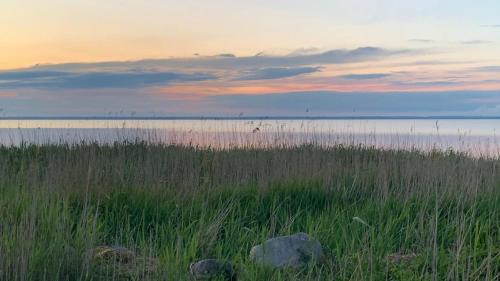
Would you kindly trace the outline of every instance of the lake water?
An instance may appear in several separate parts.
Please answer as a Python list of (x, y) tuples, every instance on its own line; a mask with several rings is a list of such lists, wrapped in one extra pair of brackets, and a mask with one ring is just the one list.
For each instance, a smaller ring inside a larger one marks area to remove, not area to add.
[(433, 149), (445, 150), (451, 149), (477, 156), (498, 157), (500, 153), (500, 137), (496, 136), (500, 129), (500, 119), (374, 119), (362, 120), (358, 119), (286, 120), (243, 120), (238, 120), (0, 120), (0, 144), (8, 146), (24, 143), (73, 143), (86, 142), (111, 143), (117, 141), (142, 141), (228, 148), (245, 146), (264, 147), (310, 143), (325, 146), (340, 144), (369, 146), (383, 148), (410, 149), (428, 150)]

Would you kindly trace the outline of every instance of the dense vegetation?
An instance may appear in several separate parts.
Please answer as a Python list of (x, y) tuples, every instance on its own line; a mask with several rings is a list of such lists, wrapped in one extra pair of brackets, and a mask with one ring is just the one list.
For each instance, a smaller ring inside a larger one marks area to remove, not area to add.
[[(0, 147), (0, 281), (25, 280), (188, 280), (188, 264), (194, 260), (213, 257), (229, 260), (236, 265), (239, 280), (500, 280), (500, 161), (491, 159), (475, 159), (451, 152), (386, 151), (359, 147), (341, 147), (321, 148), (313, 146), (227, 150), (134, 143), (122, 143), (111, 145), (55, 145)], [(303, 231), (322, 242), (329, 256), (322, 263), (299, 270), (272, 270), (256, 266), (248, 259), (249, 249), (267, 238)], [(142, 259), (126, 268), (100, 266), (93, 258), (92, 251), (98, 245), (119, 245), (135, 250)], [(392, 254), (415, 254), (415, 259), (395, 264), (387, 257)]]

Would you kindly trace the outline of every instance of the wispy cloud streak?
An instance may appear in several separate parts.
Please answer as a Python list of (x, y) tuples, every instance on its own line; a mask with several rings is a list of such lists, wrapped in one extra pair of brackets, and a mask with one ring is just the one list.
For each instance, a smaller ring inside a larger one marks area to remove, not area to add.
[(184, 73), (166, 72), (89, 72), (85, 73), (46, 71), (27, 71), (25, 72), (20, 71), (16, 72), (8, 72), (0, 73), (0, 88), (53, 88), (76, 89), (122, 88), (132, 88), (149, 87), (159, 85), (165, 85), (175, 82), (187, 82), (200, 81), (217, 78), (215, 76), (205, 73), (192, 73), (188, 74)]
[(106, 70), (121, 71), (133, 69), (147, 70), (156, 69), (201, 69), (218, 70), (253, 69), (277, 67), (292, 67), (316, 65), (341, 64), (360, 62), (366, 62), (384, 59), (413, 52), (412, 50), (405, 49), (393, 50), (375, 47), (363, 47), (350, 50), (342, 49), (338, 49), (317, 53), (308, 53), (304, 54), (295, 52), (289, 55), (278, 56), (266, 55), (245, 56), (239, 57), (232, 55), (203, 56), (187, 58), (155, 59), (137, 61), (88, 63), (75, 63), (51, 65), (41, 65), (25, 70), (79, 71), (85, 71)]
[(258, 69), (254, 71), (249, 71), (249, 73), (240, 77), (239, 80), (264, 80), (284, 78), (292, 77), (304, 74), (314, 73), (320, 71), (321, 67), (297, 67), (293, 68), (287, 67), (282, 67), (278, 68), (268, 68)]
[(372, 73), (368, 74), (350, 74), (341, 76), (339, 77), (343, 79), (354, 80), (364, 80), (377, 79), (384, 78), (390, 76), (390, 74), (382, 73)]

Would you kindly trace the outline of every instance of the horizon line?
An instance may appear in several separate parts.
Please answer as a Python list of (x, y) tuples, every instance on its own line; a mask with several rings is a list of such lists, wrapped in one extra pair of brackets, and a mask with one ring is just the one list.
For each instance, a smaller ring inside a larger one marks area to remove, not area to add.
[(257, 115), (255, 116), (8, 116), (0, 117), (0, 121), (3, 120), (139, 120), (220, 120), (378, 120), (403, 120), (418, 119), (422, 120), (437, 119), (446, 119), (451, 120), (455, 119), (472, 120), (500, 119), (500, 116), (471, 116), (449, 115), (440, 115), (418, 116), (405, 115), (399, 116), (370, 115), (362, 116), (261, 116)]

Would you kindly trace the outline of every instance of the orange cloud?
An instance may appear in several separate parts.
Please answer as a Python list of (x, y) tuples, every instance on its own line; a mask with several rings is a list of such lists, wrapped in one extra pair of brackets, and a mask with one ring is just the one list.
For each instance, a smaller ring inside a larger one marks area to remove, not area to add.
[(16, 95), (18, 94), (11, 92), (0, 92), (0, 97), (6, 98), (10, 98), (18, 96)]

